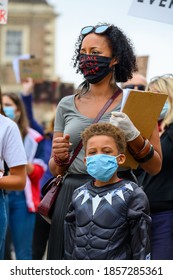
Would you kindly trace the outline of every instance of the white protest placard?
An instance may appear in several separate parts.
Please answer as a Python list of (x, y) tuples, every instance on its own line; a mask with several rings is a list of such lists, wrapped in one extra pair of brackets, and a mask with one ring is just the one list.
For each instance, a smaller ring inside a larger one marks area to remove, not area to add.
[(29, 54), (24, 54), (20, 56), (13, 59), (13, 69), (15, 74), (16, 82), (19, 83), (21, 82), (20, 75), (20, 67), (19, 60), (22, 59), (20, 60), (25, 59), (30, 59), (31, 57), (31, 55)]
[(129, 15), (153, 20), (166, 23), (169, 24), (173, 24), (173, 0), (133, 0), (132, 4), (130, 7), (129, 11)]
[(8, 7), (8, 0), (0, 0), (0, 24), (6, 24), (7, 22)]

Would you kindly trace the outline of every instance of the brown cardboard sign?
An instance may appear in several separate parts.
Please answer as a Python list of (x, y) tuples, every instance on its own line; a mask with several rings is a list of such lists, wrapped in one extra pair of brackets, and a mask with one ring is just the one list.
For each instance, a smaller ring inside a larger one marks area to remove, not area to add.
[(20, 59), (19, 62), (20, 76), (20, 80), (23, 81), (29, 77), (34, 78), (32, 79), (36, 82), (41, 82), (42, 80), (42, 61), (38, 58), (33, 58), (29, 59)]
[[(141, 133), (142, 136), (148, 139), (150, 139), (150, 138), (155, 127), (158, 121), (159, 116), (162, 109), (167, 98), (167, 94), (145, 91), (130, 90), (127, 99), (123, 108), (122, 111), (123, 112), (127, 114), (133, 123), (138, 129)], [(134, 159), (131, 154), (127, 151), (126, 156), (126, 160), (124, 165), (125, 167), (129, 167), (133, 169), (137, 168), (139, 164)]]

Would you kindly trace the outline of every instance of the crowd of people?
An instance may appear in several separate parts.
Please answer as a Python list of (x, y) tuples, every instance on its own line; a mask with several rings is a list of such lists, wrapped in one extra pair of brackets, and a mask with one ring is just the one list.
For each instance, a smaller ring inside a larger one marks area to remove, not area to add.
[[(173, 259), (173, 192), (171, 186), (171, 158), (173, 147), (173, 133), (172, 129), (173, 117), (173, 75), (169, 74), (152, 78), (148, 84), (145, 77), (138, 72), (135, 52), (131, 40), (114, 24), (103, 24), (83, 27), (77, 40), (73, 63), (77, 73), (83, 75), (84, 79), (75, 92), (64, 98), (57, 104), (57, 108), (49, 130), (45, 131), (39, 122), (35, 120), (32, 108), (32, 101), (34, 89), (34, 81), (29, 77), (23, 83), (23, 91), (21, 95), (14, 93), (0, 93), (0, 122), (1, 126), (0, 143), (0, 206), (1, 210), (0, 219), (0, 259), (11, 259), (11, 250), (15, 252), (15, 259), (42, 259), (47, 251), (47, 260), (70, 259), (84, 259), (95, 260), (104, 259), (131, 260), (158, 259)], [(154, 129), (150, 138), (146, 139), (126, 114), (121, 112), (122, 93), (127, 89), (167, 93), (167, 98)], [(41, 198), (41, 189), (48, 179), (61, 174), (63, 178), (62, 188), (57, 198), (51, 224), (47, 223), (36, 211)], [(127, 149), (138, 164), (138, 168), (134, 170), (123, 166), (126, 159)], [(83, 146), (69, 167), (69, 161), (82, 138)], [(100, 116), (98, 123), (94, 123), (96, 116)]]

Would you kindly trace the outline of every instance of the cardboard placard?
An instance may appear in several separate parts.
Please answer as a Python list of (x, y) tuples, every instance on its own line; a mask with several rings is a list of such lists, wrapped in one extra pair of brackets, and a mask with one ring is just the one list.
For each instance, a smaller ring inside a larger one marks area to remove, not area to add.
[(42, 80), (42, 61), (40, 59), (36, 58), (32, 58), (28, 59), (20, 59), (19, 61), (20, 79), (22, 81), (26, 80), (29, 77), (33, 78), (34, 82), (41, 82)]
[[(123, 107), (122, 112), (126, 113), (129, 117), (138, 130), (140, 131), (142, 136), (148, 139), (150, 138), (155, 127), (158, 121), (159, 116), (166, 100), (168, 96), (166, 95), (168, 94), (145, 91), (130, 90), (127, 98)], [(126, 163), (125, 161), (124, 167), (135, 169), (138, 167), (139, 163), (135, 161), (131, 154), (127, 151), (126, 156)]]

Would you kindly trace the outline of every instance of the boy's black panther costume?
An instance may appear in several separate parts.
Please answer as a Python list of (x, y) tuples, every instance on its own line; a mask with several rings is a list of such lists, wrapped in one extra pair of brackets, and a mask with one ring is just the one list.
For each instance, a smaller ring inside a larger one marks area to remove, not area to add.
[(73, 194), (72, 201), (65, 219), (65, 259), (95, 260), (99, 260), (103, 259), (108, 260), (141, 260), (150, 258), (150, 244), (149, 240), (151, 220), (149, 213), (149, 204), (146, 196), (142, 189), (132, 182), (124, 180), (120, 180), (119, 182), (101, 187), (95, 187), (92, 181), (75, 190)]

